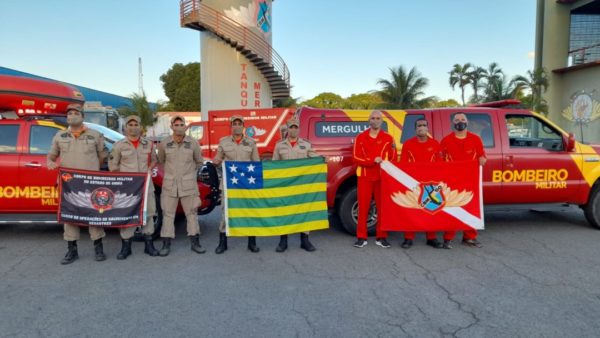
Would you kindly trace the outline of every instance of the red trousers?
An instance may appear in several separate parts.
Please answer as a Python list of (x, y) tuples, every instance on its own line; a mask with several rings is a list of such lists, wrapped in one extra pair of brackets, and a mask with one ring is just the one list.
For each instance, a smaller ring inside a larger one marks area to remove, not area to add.
[[(466, 240), (472, 240), (476, 239), (478, 234), (477, 230), (473, 229), (474, 230), (465, 230), (463, 233), (463, 239)], [(451, 240), (455, 239), (456, 231), (446, 231), (443, 236), (444, 241), (445, 240)]]
[[(407, 240), (414, 240), (415, 238), (416, 232), (408, 231), (406, 232), (404, 232), (404, 238)], [(437, 237), (435, 232), (426, 232), (426, 240), (432, 240), (437, 238), (435, 237)]]
[[(374, 194), (376, 206), (379, 212), (381, 209), (381, 184), (380, 180), (371, 180), (359, 178), (357, 186), (358, 212), (357, 238), (367, 239), (368, 235), (367, 226), (367, 219), (372, 199)], [(376, 238), (387, 238), (387, 232), (381, 230), (379, 218), (378, 216), (376, 227)]]

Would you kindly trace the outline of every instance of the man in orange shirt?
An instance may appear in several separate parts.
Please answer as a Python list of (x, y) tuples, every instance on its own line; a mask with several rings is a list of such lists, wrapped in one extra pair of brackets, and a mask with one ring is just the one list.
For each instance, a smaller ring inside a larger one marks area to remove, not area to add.
[[(478, 161), (479, 165), (483, 166), (487, 160), (482, 141), (480, 137), (473, 133), (467, 131), (468, 123), (468, 119), (464, 113), (458, 112), (452, 118), (454, 133), (448, 135), (442, 139), (441, 146), (446, 161)], [(477, 239), (477, 230), (464, 230), (462, 244), (479, 248), (483, 246)], [(450, 242), (455, 238), (455, 231), (448, 231), (444, 233), (444, 246), (450, 246)]]
[[(441, 149), (439, 143), (428, 135), (428, 121), (424, 118), (420, 118), (415, 121), (416, 136), (406, 141), (403, 145), (400, 158), (400, 162), (404, 163), (429, 162), (436, 162), (442, 160), (441, 153)], [(435, 248), (441, 248), (444, 246), (437, 240), (435, 232), (426, 232), (426, 244)], [(409, 249), (413, 244), (415, 236), (415, 232), (411, 231), (404, 232), (405, 239), (401, 246), (406, 249)]]
[[(381, 211), (380, 163), (385, 160), (391, 161), (395, 161), (397, 156), (395, 144), (391, 135), (381, 129), (383, 121), (381, 111), (375, 110), (371, 112), (369, 119), (370, 128), (362, 132), (356, 137), (353, 150), (353, 159), (357, 166), (358, 211), (357, 240), (354, 244), (355, 247), (361, 248), (367, 245), (367, 218), (373, 196), (374, 194), (377, 209)], [(376, 226), (376, 244), (384, 248), (389, 248), (390, 244), (387, 241), (387, 233), (380, 228), (380, 223), (378, 219)]]

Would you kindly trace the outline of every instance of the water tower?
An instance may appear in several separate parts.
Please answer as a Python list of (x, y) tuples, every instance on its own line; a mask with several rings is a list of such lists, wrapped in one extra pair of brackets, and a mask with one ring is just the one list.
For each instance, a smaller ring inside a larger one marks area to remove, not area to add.
[(208, 110), (244, 108), (271, 108), (274, 101), (290, 97), (290, 80), (289, 71), (283, 60), (272, 47), (272, 0), (180, 0), (181, 26), (200, 31), (201, 61), (201, 99), (203, 119), (206, 119)]

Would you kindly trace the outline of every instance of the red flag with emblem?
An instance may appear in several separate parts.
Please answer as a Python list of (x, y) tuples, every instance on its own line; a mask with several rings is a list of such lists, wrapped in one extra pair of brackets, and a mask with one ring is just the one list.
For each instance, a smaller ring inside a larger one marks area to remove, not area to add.
[(481, 168), (476, 161), (441, 162), (431, 163), (393, 163), (385, 161), (381, 166), (381, 192), (382, 196), (381, 209), (379, 213), (382, 229), (389, 231), (449, 231), (479, 229), (484, 229), (483, 207), (481, 183)]

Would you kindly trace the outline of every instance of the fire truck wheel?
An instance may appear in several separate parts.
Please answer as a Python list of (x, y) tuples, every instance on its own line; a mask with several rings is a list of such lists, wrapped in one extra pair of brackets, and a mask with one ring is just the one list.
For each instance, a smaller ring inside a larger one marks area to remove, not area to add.
[(584, 213), (586, 218), (590, 224), (600, 229), (600, 184), (596, 182), (595, 187), (590, 194), (590, 198), (588, 202), (584, 207)]
[[(352, 187), (343, 194), (340, 200), (338, 210), (338, 214), (341, 222), (346, 231), (352, 235), (356, 235), (358, 215), (357, 190), (357, 187)], [(375, 229), (377, 218), (377, 210), (374, 201), (372, 201), (367, 220), (368, 234), (372, 236), (375, 234)]]

